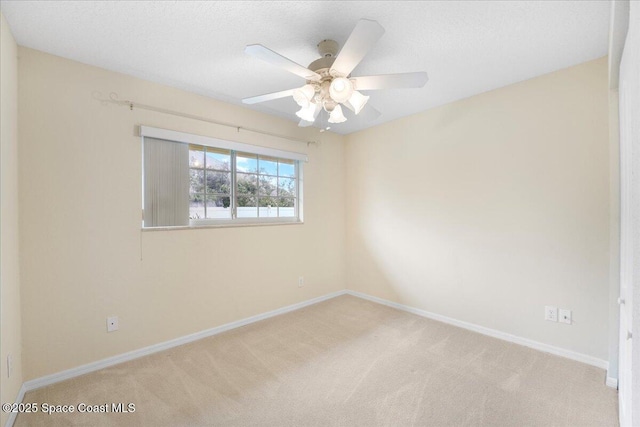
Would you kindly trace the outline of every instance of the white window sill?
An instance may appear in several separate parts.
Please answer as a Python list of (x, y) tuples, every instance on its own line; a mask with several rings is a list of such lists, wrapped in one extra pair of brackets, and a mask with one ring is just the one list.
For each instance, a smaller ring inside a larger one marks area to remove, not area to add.
[(141, 231), (145, 232), (166, 231), (189, 230), (220, 228), (254, 227), (267, 226), (297, 225), (303, 225), (305, 221), (287, 221), (279, 222), (273, 221), (271, 222), (237, 222), (222, 224), (193, 225), (185, 226), (145, 227), (141, 228)]

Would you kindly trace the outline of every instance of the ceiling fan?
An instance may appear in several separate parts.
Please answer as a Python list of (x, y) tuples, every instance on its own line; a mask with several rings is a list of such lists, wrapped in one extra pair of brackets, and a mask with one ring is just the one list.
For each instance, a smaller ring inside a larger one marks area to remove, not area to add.
[[(246, 98), (241, 101), (246, 104), (253, 104), (292, 96), (295, 101), (301, 108), (296, 114), (301, 120), (299, 126), (304, 127), (313, 125), (323, 109), (329, 114), (328, 123), (341, 123), (347, 120), (343, 113), (342, 105), (357, 115), (364, 109), (369, 97), (359, 92), (364, 91), (398, 88), (419, 88), (424, 86), (428, 79), (427, 72), (420, 72), (354, 77), (349, 75), (384, 33), (384, 29), (377, 21), (360, 19), (338, 55), (338, 43), (332, 40), (323, 40), (317, 45), (321, 58), (314, 61), (306, 68), (260, 44), (247, 45), (244, 51), (248, 54), (282, 68), (305, 79), (307, 83), (302, 87)], [(372, 107), (367, 106), (374, 119), (381, 114)]]

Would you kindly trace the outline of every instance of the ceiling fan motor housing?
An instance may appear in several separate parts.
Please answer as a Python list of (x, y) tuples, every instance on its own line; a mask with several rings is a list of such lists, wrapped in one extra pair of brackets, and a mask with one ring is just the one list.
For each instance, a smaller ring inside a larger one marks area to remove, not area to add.
[(333, 40), (325, 39), (318, 43), (318, 51), (321, 57), (310, 64), (308, 68), (313, 71), (319, 74), (324, 78), (329, 77), (329, 71), (335, 60), (339, 49), (338, 43)]
[[(328, 77), (328, 71), (334, 63), (335, 59), (334, 57), (323, 57), (314, 61), (310, 64), (308, 68), (313, 71), (319, 74), (323, 77)], [(323, 71), (325, 72), (323, 75)]]

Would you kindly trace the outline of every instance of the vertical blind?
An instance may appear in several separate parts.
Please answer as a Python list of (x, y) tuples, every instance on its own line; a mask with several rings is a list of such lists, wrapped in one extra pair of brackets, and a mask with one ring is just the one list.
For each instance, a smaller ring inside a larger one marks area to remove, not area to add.
[(172, 226), (189, 226), (189, 145), (155, 138), (144, 137), (144, 227)]

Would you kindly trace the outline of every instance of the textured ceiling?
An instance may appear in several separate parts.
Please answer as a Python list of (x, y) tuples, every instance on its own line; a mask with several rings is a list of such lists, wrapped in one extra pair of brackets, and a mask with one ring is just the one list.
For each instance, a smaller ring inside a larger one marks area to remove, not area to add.
[[(302, 86), (302, 79), (242, 53), (245, 45), (260, 43), (305, 66), (317, 58), (316, 43), (329, 37), (343, 44), (359, 18), (376, 19), (386, 30), (384, 36), (353, 72), (353, 76), (419, 71), (427, 71), (431, 79), (423, 89), (401, 89), (370, 92), (370, 104), (383, 113), (376, 121), (368, 122), (359, 116), (332, 127), (333, 131), (345, 134), (606, 55), (608, 45), (609, 1), (535, 1), (329, 2), (160, 1), (150, 2), (104, 1), (57, 1), (39, 2), (2, 0), (0, 6), (19, 44), (74, 60), (238, 104), (242, 98)], [(288, 98), (248, 107), (297, 122), (295, 101)]]

